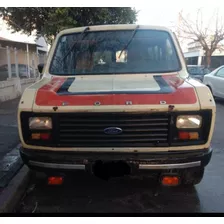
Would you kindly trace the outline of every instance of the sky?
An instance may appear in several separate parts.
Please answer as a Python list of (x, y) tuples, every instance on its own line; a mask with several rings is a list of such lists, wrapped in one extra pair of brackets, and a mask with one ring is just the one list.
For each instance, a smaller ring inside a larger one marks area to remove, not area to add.
[[(198, 8), (202, 9), (203, 13), (203, 21), (208, 22), (212, 15), (215, 9), (219, 8), (219, 13), (224, 15), (224, 0), (179, 0), (144, 0), (146, 1), (140, 0), (130, 0), (126, 2), (125, 0), (121, 4), (121, 0), (113, 0), (113, 5), (109, 5), (105, 4), (105, 1), (95, 3), (98, 5), (92, 5), (93, 1), (86, 3), (85, 1), (85, 6), (119, 6), (124, 6), (135, 7), (139, 11), (137, 23), (144, 25), (154, 25), (167, 26), (173, 28), (178, 22), (178, 14), (182, 9), (184, 14), (190, 14), (190, 18), (195, 19), (195, 14)], [(23, 34), (17, 33), (12, 34), (10, 30), (8, 30), (6, 24), (0, 19), (0, 36), (13, 40), (34, 43), (35, 37), (33, 36), (28, 37), (28, 36)], [(68, 1), (67, 5), (62, 5), (61, 7), (69, 6), (73, 5)], [(40, 1), (40, 4), (44, 6), (44, 1)], [(11, 6), (16, 6), (13, 2)], [(84, 5), (77, 5), (77, 7), (82, 6)]]
[(164, 1), (158, 0), (154, 0), (153, 3), (149, 4), (150, 3), (140, 1), (139, 3), (136, 3), (136, 8), (140, 10), (138, 18), (138, 22), (141, 24), (152, 24), (166, 26), (172, 26), (172, 23), (176, 23), (178, 19), (178, 13), (182, 10), (184, 14), (190, 14), (190, 18), (195, 18), (195, 15), (198, 9), (202, 9), (203, 13), (203, 18), (204, 20), (208, 20), (211, 16), (216, 8), (219, 8), (220, 12), (220, 13), (224, 13), (224, 1), (222, 0), (209, 0), (211, 1), (203, 0), (174, 0), (170, 0)]

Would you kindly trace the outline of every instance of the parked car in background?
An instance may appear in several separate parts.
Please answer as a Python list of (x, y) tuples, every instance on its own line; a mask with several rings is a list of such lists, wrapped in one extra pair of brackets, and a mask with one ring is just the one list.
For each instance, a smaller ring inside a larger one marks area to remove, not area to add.
[[(28, 66), (25, 64), (18, 64), (19, 76), (21, 78), (29, 78), (28, 73)], [(9, 65), (5, 64), (1, 66), (0, 67), (0, 81), (2, 81), (7, 80), (8, 76), (8, 66)], [(17, 77), (16, 76), (16, 68), (15, 64), (11, 64), (12, 79), (13, 78)], [(36, 77), (36, 70), (30, 66), (30, 77)]]
[(205, 75), (211, 72), (212, 71), (208, 69), (203, 66), (195, 65), (189, 65), (187, 66), (188, 72), (190, 76), (191, 77), (200, 81), (203, 82), (204, 76)]
[(222, 66), (221, 66), (210, 73), (204, 76), (204, 81), (203, 81), (205, 85), (207, 85), (210, 89), (214, 97), (224, 98), (224, 65)]

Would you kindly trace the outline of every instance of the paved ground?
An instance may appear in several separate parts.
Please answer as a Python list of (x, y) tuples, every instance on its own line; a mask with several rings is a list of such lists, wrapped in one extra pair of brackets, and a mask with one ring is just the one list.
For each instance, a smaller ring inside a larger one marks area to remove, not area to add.
[(4, 155), (17, 145), (19, 142), (19, 138), (17, 128), (17, 106), (19, 102), (19, 98), (14, 100), (9, 101), (1, 103), (0, 104), (0, 160), (2, 159)]
[(224, 212), (224, 180), (223, 176), (224, 164), (224, 139), (223, 135), (224, 119), (224, 102), (217, 102), (217, 115), (216, 126), (212, 145), (214, 151), (211, 163), (207, 167), (203, 181), (194, 188), (157, 188), (154, 182), (150, 180), (140, 180), (131, 178), (111, 180), (108, 182), (100, 180), (92, 176), (84, 175), (80, 174), (75, 177), (68, 179), (64, 186), (60, 187), (50, 187), (46, 185), (42, 178), (33, 178), (30, 183), (27, 194), (16, 211), (21, 213), (28, 212), (70, 212), (74, 213), (79, 212), (164, 212)]
[(18, 169), (22, 166), (22, 161), (19, 155), (19, 150), (15, 147), (19, 144), (19, 139), (17, 127), (17, 108), (19, 100), (20, 99), (17, 99), (9, 101), (2, 103), (0, 103), (0, 191), (8, 184), (11, 179), (16, 173)]

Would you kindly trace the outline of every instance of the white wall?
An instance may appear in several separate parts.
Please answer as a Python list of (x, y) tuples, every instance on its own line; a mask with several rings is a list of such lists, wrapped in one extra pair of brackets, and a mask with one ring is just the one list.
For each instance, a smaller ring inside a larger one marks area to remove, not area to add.
[(37, 39), (36, 44), (41, 46), (43, 47), (37, 47), (38, 50), (42, 50), (43, 51), (48, 52), (48, 45), (45, 40), (44, 37), (41, 37)]
[(1, 81), (0, 84), (0, 103), (5, 101), (14, 99), (22, 95), (23, 92), (27, 87), (36, 82), (37, 78), (27, 79), (18, 79), (14, 78), (6, 81)]
[(186, 58), (191, 57), (197, 57), (204, 56), (204, 54), (203, 50), (200, 49), (200, 50), (191, 51), (187, 52), (184, 53), (184, 57)]

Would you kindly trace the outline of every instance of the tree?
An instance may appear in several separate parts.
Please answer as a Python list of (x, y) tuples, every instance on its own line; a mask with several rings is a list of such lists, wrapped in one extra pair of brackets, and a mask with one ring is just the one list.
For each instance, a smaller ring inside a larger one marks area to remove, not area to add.
[(179, 25), (177, 29), (178, 31), (178, 37), (186, 39), (191, 40), (195, 43), (199, 43), (204, 51), (205, 59), (205, 65), (209, 68), (211, 64), (211, 57), (215, 50), (219, 49), (220, 51), (222, 48), (221, 41), (224, 40), (224, 23), (223, 23), (221, 18), (218, 13), (219, 12), (215, 12), (213, 16), (210, 19), (208, 24), (206, 25), (205, 26), (203, 20), (202, 15), (202, 11), (199, 9), (197, 12), (196, 21), (192, 22), (189, 18), (185, 17), (181, 11), (179, 14)]
[(0, 7), (0, 15), (14, 31), (21, 31), (26, 34), (30, 35), (35, 29), (38, 35), (44, 35), (50, 42), (54, 39), (56, 34), (61, 30), (67, 28), (85, 26), (107, 24), (127, 24), (135, 23), (137, 19), (137, 11), (129, 7), (121, 7), (99, 8), (86, 8), (82, 7), (78, 8), (70, 7), (59, 8), (51, 7), (29, 7), (24, 8), (20, 7), (9, 7), (11, 8)]

